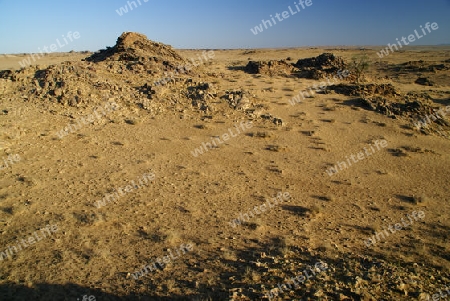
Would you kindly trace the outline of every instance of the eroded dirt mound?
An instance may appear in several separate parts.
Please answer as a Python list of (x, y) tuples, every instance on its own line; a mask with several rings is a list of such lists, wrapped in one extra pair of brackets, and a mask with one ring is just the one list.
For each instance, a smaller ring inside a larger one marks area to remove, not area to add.
[(98, 52), (82, 61), (74, 62), (65, 62), (45, 68), (38, 66), (32, 66), (15, 71), (6, 70), (0, 72), (0, 91), (4, 92), (5, 97), (11, 98), (17, 98), (19, 93), (26, 96), (25, 100), (39, 102), (44, 104), (49, 103), (60, 104), (75, 107), (86, 107), (114, 100), (127, 106), (137, 106), (153, 112), (161, 112), (171, 107), (179, 107), (182, 103), (185, 107), (204, 108), (209, 108), (205, 103), (208, 99), (201, 99), (202, 105), (192, 102), (193, 97), (191, 89), (194, 76), (199, 76), (192, 65), (168, 45), (151, 41), (145, 35), (129, 32), (125, 32), (119, 37), (115, 46)]
[(381, 96), (374, 96), (361, 98), (361, 104), (374, 111), (375, 111), (395, 119), (399, 117), (407, 118), (410, 122), (412, 127), (426, 135), (435, 134), (439, 136), (445, 137), (450, 139), (450, 122), (447, 117), (450, 113), (450, 106), (446, 108), (439, 108), (432, 106), (428, 100), (418, 98), (414, 95), (407, 94), (401, 101), (392, 101)]
[(430, 96), (426, 93), (413, 93), (403, 94), (397, 91), (392, 84), (376, 84), (356, 85), (341, 84), (330, 87), (335, 92), (349, 96), (356, 96), (361, 107), (380, 113), (394, 119), (403, 118), (407, 119), (413, 127), (425, 134), (429, 134), (434, 133), (445, 137), (450, 138), (450, 123), (447, 118), (450, 114), (450, 105), (448, 108), (439, 108), (435, 106)]
[(409, 61), (402, 63), (386, 65), (377, 72), (386, 72), (386, 78), (395, 78), (398, 82), (406, 84), (414, 84), (426, 86), (433, 86), (437, 88), (441, 88), (447, 86), (450, 80), (449, 73), (450, 65), (448, 60), (438, 60), (432, 61), (426, 60), (417, 60), (413, 61)]
[(165, 72), (173, 74), (191, 74), (192, 67), (187, 65), (186, 60), (180, 55), (169, 45), (148, 40), (146, 36), (142, 34), (131, 32), (125, 32), (118, 38), (115, 46), (100, 51), (86, 58), (85, 61), (105, 64), (111, 72), (120, 74), (124, 72), (130, 71), (134, 73), (144, 73), (155, 76), (159, 75), (162, 76)]
[(86, 61), (98, 62), (107, 60), (112, 61), (146, 61), (148, 60), (157, 62), (161, 60), (165, 61), (169, 60), (181, 63), (185, 62), (184, 58), (181, 56), (169, 45), (148, 40), (146, 36), (142, 34), (131, 32), (125, 32), (118, 38), (115, 46), (98, 52), (86, 58)]
[(350, 96), (373, 95), (375, 94), (385, 96), (394, 97), (394, 98), (400, 95), (400, 91), (399, 93), (392, 84), (337, 84), (339, 85), (334, 85), (329, 88), (340, 94)]
[(345, 69), (346, 65), (344, 61), (341, 57), (338, 57), (331, 53), (324, 53), (316, 57), (301, 59), (294, 64), (290, 63), (285, 60), (255, 61), (251, 61), (245, 66), (244, 71), (250, 74), (264, 74), (272, 76), (277, 75), (285, 76), (288, 75), (293, 75), (298, 77), (314, 79), (322, 79), (335, 74), (339, 71), (343, 71)]
[(433, 110), (431, 106), (418, 99), (414, 100), (405, 99), (405, 101), (400, 101), (396, 102), (388, 99), (379, 95), (374, 95), (361, 98), (361, 104), (372, 110), (393, 118), (396, 118), (397, 116), (410, 117), (415, 117), (424, 116), (433, 112)]
[(13, 86), (12, 94), (4, 95), (11, 98), (17, 97), (17, 91), (27, 95), (25, 100), (39, 102), (46, 100), (50, 102), (77, 107), (81, 105), (96, 104), (106, 100), (114, 95), (114, 91), (129, 91), (131, 88), (121, 84), (120, 80), (116, 79), (109, 80), (101, 75), (99, 68), (92, 63), (78, 62), (65, 62), (60, 64), (50, 66), (42, 70), (39, 66), (32, 66), (16, 71), (9, 73), (5, 72), (1, 75), (0, 86)]
[(339, 70), (343, 70), (347, 67), (343, 59), (331, 53), (324, 53), (316, 57), (303, 59), (298, 60), (294, 65), (298, 70), (298, 76), (301, 77), (315, 79), (319, 79), (327, 77), (329, 75), (337, 73)]
[(268, 61), (250, 61), (244, 69), (244, 71), (250, 74), (264, 74), (272, 76), (277, 75), (290, 75), (294, 70), (293, 65), (283, 60), (278, 61), (274, 60)]
[(422, 60), (418, 60), (420, 61), (410, 61), (400, 64), (393, 66), (394, 71), (399, 72), (410, 72), (414, 73), (421, 72), (430, 72), (445, 71), (450, 69), (447, 65), (446, 62), (442, 63), (436, 62), (432, 63), (430, 62), (426, 62)]
[(424, 77), (420, 77), (414, 82), (417, 84), (427, 86), (433, 86), (436, 84), (433, 81), (428, 78)]

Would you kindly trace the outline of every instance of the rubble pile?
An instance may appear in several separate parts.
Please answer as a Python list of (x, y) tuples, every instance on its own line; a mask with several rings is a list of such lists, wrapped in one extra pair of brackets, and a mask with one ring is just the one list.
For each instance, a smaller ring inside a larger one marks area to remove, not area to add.
[(148, 40), (146, 36), (142, 34), (130, 32), (125, 32), (118, 38), (115, 46), (100, 51), (84, 59), (89, 62), (104, 63), (109, 70), (114, 73), (122, 73), (128, 71), (136, 73), (146, 73), (150, 75), (163, 75), (164, 72), (172, 72), (181, 70), (185, 73), (191, 72), (185, 68), (186, 60), (180, 55), (169, 45)]
[[(152, 111), (163, 111), (158, 107), (170, 105), (171, 101), (166, 102), (168, 94), (176, 94), (179, 103), (183, 101), (182, 96), (187, 88), (192, 77), (198, 75), (192, 68), (187, 68), (188, 62), (170, 46), (148, 40), (146, 36), (138, 33), (126, 32), (119, 37), (115, 46), (105, 49), (93, 54), (82, 61), (74, 62), (65, 62), (44, 68), (37, 66), (31, 66), (15, 71), (8, 70), (0, 71), (0, 91), (11, 92), (10, 97), (15, 97), (14, 92), (20, 91), (27, 101), (55, 103), (72, 107), (85, 107), (113, 100), (129, 105), (135, 104), (147, 110), (151, 107)], [(186, 105), (190, 103), (188, 98), (184, 99)]]
[(324, 53), (316, 57), (303, 59), (298, 60), (294, 65), (297, 69), (297, 76), (300, 77), (319, 80), (327, 77), (336, 73), (341, 70), (346, 70), (346, 65), (344, 61), (341, 57), (338, 57), (331, 53)]
[(416, 129), (425, 134), (429, 134), (434, 133), (445, 137), (450, 138), (450, 123), (447, 116), (450, 116), (450, 112), (446, 109), (442, 112), (438, 114), (438, 109), (434, 104), (431, 97), (426, 93), (411, 93), (403, 94), (397, 91), (392, 84), (367, 84), (356, 85), (340, 84), (329, 87), (331, 90), (344, 95), (357, 97), (361, 107), (380, 113), (394, 119), (403, 118), (409, 121)]
[(185, 94), (192, 102), (193, 107), (197, 108), (202, 111), (211, 111), (212, 109), (209, 104), (209, 100), (215, 99), (217, 96), (217, 91), (214, 89), (212, 84), (202, 82), (198, 83), (190, 81), (188, 81), (188, 86)]
[(225, 95), (223, 97), (227, 102), (231, 108), (238, 110), (242, 110), (245, 111), (251, 107), (251, 103), (250, 98), (252, 97), (249, 92), (241, 89), (239, 90), (229, 90), (225, 91)]
[(277, 76), (275, 75), (286, 76), (291, 75), (294, 70), (294, 66), (290, 63), (289, 63), (284, 60), (278, 60), (280, 61), (273, 60), (268, 61), (251, 61), (245, 66), (244, 71), (250, 74), (265, 74), (271, 76)]
[(341, 84), (331, 86), (330, 89), (334, 90), (336, 93), (343, 94), (349, 96), (374, 95), (373, 94), (392, 97), (394, 98), (401, 95), (395, 88), (392, 84), (345, 84), (341, 83)]
[(422, 60), (418, 60), (420, 61), (411, 61), (392, 66), (393, 71), (398, 72), (411, 72), (415, 73), (424, 72), (430, 72), (445, 71), (450, 69), (450, 67), (445, 64), (449, 62), (445, 61), (442, 63), (438, 62), (434, 62), (434, 64), (430, 64), (430, 62), (426, 62)]
[(318, 80), (334, 75), (340, 71), (345, 70), (346, 66), (344, 60), (340, 57), (338, 57), (331, 53), (324, 53), (316, 57), (301, 59), (294, 64), (285, 60), (255, 61), (251, 61), (245, 66), (244, 71), (250, 74), (264, 74), (272, 76), (278, 75), (279, 76), (293, 76)]

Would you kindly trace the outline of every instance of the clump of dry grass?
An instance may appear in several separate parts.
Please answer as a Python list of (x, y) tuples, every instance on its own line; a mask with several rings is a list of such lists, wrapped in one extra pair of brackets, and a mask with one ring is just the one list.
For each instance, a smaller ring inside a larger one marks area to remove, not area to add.
[(290, 246), (285, 245), (285, 246), (279, 248), (279, 252), (283, 257), (287, 257), (291, 252), (291, 250)]
[(36, 186), (40, 183), (39, 182), (36, 178), (22, 175), (21, 174), (18, 178), (18, 181), (22, 182), (31, 187)]
[(212, 275), (208, 275), (207, 280), (207, 282), (209, 286), (213, 286), (217, 285), (217, 278), (216, 276), (211, 274)]
[(322, 207), (321, 207), (317, 205), (313, 205), (309, 210), (309, 217), (314, 218), (320, 216), (322, 213)]
[(274, 243), (270, 248), (271, 253), (272, 251), (278, 255), (283, 256), (281, 257), (286, 257), (291, 253), (291, 249), (289, 245), (289, 241), (285, 238), (283, 237), (274, 242)]
[(246, 223), (245, 226), (250, 229), (253, 230), (255, 230), (259, 228), (260, 226), (260, 224), (259, 223), (255, 221), (255, 222)]
[(309, 130), (305, 131), (302, 131), (300, 132), (306, 136), (310, 136), (311, 137), (315, 135), (316, 133), (316, 131), (314, 130)]
[(182, 243), (182, 238), (178, 231), (174, 230), (169, 230), (171, 231), (165, 231), (164, 236), (165, 236), (165, 240), (168, 244), (173, 246), (174, 245)]
[(387, 150), (394, 156), (399, 157), (408, 157), (409, 155), (405, 150), (400, 148), (395, 148), (397, 149), (391, 149)]
[(278, 152), (287, 151), (287, 146), (274, 145), (270, 145), (268, 146), (267, 146), (266, 150), (272, 151), (274, 152)]
[(332, 105), (326, 105), (323, 107), (323, 111), (336, 111), (337, 109), (337, 107)]
[(230, 250), (226, 249), (225, 251), (224, 249), (223, 255), (222, 257), (226, 260), (232, 261), (236, 261), (238, 259), (235, 251)]
[(258, 131), (258, 132), (251, 134), (254, 136), (252, 137), (263, 138), (271, 138), (273, 135), (273, 133), (265, 131), (261, 132)]
[(194, 125), (195, 128), (200, 129), (208, 129), (208, 126), (204, 124), (197, 124), (199, 125)]
[(324, 197), (324, 198), (326, 201), (333, 202), (337, 200), (336, 196), (334, 194), (330, 194)]
[(141, 119), (134, 117), (136, 118), (133, 118), (125, 119), (125, 123), (129, 124), (130, 125), (136, 125), (140, 123), (141, 123)]
[(252, 269), (253, 268), (247, 267), (246, 268), (243, 277), (244, 281), (251, 283), (255, 283), (260, 281), (261, 279), (261, 275), (257, 272)]
[(1, 200), (5, 200), (11, 195), (8, 193), (3, 193), (1, 194), (0, 195), (0, 202)]
[(319, 251), (328, 254), (334, 250), (334, 249), (330, 242), (328, 241), (323, 241), (318, 245), (317, 250)]
[(169, 279), (165, 281), (165, 285), (167, 289), (170, 292), (174, 290), (172, 289), (174, 289), (176, 285), (176, 281), (173, 279)]
[(430, 198), (424, 195), (415, 196), (413, 195), (412, 199), (412, 203), (416, 205), (424, 206), (430, 202)]
[(330, 123), (334, 123), (337, 121), (334, 119), (322, 119), (323, 122)]

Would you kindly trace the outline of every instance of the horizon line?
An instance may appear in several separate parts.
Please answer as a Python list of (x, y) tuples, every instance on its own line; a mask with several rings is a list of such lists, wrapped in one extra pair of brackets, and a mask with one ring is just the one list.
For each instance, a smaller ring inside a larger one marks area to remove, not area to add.
[[(314, 48), (326, 48), (330, 47), (337, 48), (355, 48), (378, 47), (386, 47), (387, 45), (321, 45), (295, 46), (265, 47), (261, 47), (249, 48), (245, 47), (239, 48), (176, 48), (172, 46), (174, 50), (188, 50), (192, 51), (197, 50), (212, 50), (216, 51), (239, 50), (273, 50), (275, 49), (280, 50), (285, 49)], [(100, 49), (95, 51), (89, 50), (80, 50), (78, 51), (72, 50), (64, 52), (56, 52), (44, 53), (44, 55), (60, 54), (79, 53), (87, 52), (91, 53), (95, 53), (105, 49)], [(404, 48), (431, 47), (443, 47), (450, 46), (450, 43), (446, 44), (428, 44), (409, 46), (411, 45), (404, 46)], [(15, 52), (13, 53), (0, 53), (0, 56), (5, 56), (12, 55), (10, 56), (19, 55), (37, 54), (40, 52)]]

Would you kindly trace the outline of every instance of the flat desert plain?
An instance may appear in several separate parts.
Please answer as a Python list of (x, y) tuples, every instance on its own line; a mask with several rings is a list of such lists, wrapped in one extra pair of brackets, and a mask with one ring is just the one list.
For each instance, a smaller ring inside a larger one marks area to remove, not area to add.
[(332, 47), (286, 49), (198, 50), (177, 50), (136, 33), (123, 33), (112, 47), (93, 53), (54, 53), (39, 58), (23, 69), (19, 65), (28, 55), (0, 55), (0, 154), (0, 300), (448, 300), (450, 293), (449, 218), (450, 174), (450, 47), (406, 47), (381, 58), (378, 54), (382, 47)]

